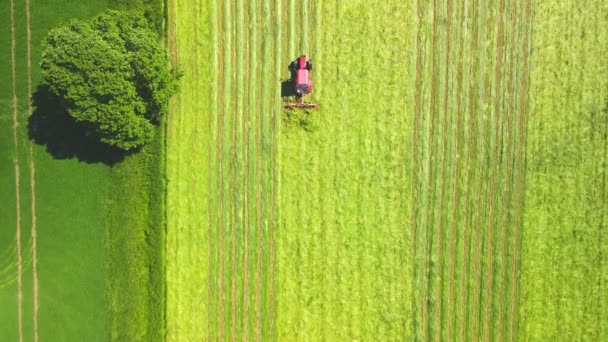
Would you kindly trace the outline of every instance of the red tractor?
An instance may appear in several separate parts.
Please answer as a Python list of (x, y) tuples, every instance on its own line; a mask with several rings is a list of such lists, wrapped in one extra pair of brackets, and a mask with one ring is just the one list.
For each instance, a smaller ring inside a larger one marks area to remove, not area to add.
[(313, 108), (312, 109), (320, 108), (318, 103), (303, 102), (303, 97), (311, 92), (313, 83), (310, 73), (313, 67), (312, 60), (308, 60), (306, 56), (302, 55), (290, 64), (289, 69), (291, 72), (291, 78), (290, 82), (292, 87), (292, 91), (291, 95), (295, 96), (297, 102), (285, 102), (285, 108), (288, 109), (300, 108), (305, 109)]

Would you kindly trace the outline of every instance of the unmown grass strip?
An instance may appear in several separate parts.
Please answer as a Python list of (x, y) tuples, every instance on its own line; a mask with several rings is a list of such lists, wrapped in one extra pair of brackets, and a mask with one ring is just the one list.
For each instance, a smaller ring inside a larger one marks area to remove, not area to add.
[[(454, 163), (452, 179), (452, 198), (450, 216), (449, 260), (448, 271), (449, 275), (448, 288), (448, 301), (447, 306), (448, 310), (447, 319), (447, 329), (446, 336), (447, 340), (454, 340), (453, 332), (454, 318), (453, 313), (456, 299), (454, 294), (455, 292), (455, 263), (458, 255), (456, 251), (457, 246), (456, 242), (457, 236), (457, 230), (459, 226), (459, 206), (461, 201), (460, 196), (461, 191), (460, 184), (460, 171), (461, 137), (463, 129), (463, 119), (462, 115), (463, 109), (463, 54), (464, 50), (465, 22), (465, 1), (460, 3), (459, 14), (459, 21), (460, 28), (458, 32), (459, 36), (457, 49), (458, 53), (457, 61), (455, 123), (456, 127), (454, 149)], [(464, 292), (458, 292), (462, 296)], [(463, 225), (462, 229), (467, 229)]]
[(493, 97), (493, 110), (494, 116), (493, 121), (494, 127), (493, 131), (492, 156), (492, 170), (488, 192), (489, 202), (489, 208), (488, 219), (486, 223), (486, 252), (485, 259), (488, 265), (485, 267), (484, 296), (485, 298), (484, 313), (482, 317), (484, 337), (484, 341), (489, 341), (491, 337), (491, 318), (492, 296), (494, 268), (494, 234), (496, 218), (495, 219), (496, 212), (495, 208), (496, 204), (496, 189), (498, 180), (499, 156), (501, 152), (500, 139), (501, 104), (502, 97), (501, 88), (502, 66), (504, 46), (504, 32), (505, 0), (500, 0), (499, 6), (496, 49), (494, 75), (494, 81), (495, 93)]
[(11, 71), (12, 93), (13, 125), (13, 136), (14, 152), (13, 161), (15, 176), (15, 192), (16, 214), (16, 225), (15, 232), (17, 259), (17, 294), (18, 316), (18, 321), (19, 341), (23, 341), (23, 278), (21, 230), (21, 208), (19, 155), (18, 132), (18, 104), (16, 80), (16, 48), (15, 25), (15, 17), (14, 0), (10, 0), (10, 4), (11, 56)]
[(514, 242), (511, 263), (511, 281), (510, 297), (509, 320), (510, 340), (513, 341), (517, 339), (517, 314), (518, 288), (519, 284), (518, 280), (519, 256), (519, 248), (523, 211), (525, 175), (525, 165), (524, 161), (526, 149), (526, 130), (528, 103), (528, 90), (530, 47), (531, 22), (532, 18), (531, 9), (531, 0), (524, 0), (524, 7), (523, 37), (522, 50), (522, 65), (519, 90), (520, 92), (518, 114), (518, 136), (517, 167), (518, 165), (516, 191), (514, 195), (516, 199), (514, 214)]

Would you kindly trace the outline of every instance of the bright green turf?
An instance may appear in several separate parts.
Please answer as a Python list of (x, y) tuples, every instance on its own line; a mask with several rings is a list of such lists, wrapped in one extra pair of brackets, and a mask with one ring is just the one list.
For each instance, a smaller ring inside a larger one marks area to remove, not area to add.
[(520, 313), (522, 319), (519, 323), (522, 339), (565, 341), (580, 340), (599, 341), (608, 340), (608, 242), (606, 232), (608, 228), (608, 147), (607, 142), (608, 122), (608, 8), (605, 1), (598, 0), (582, 2), (570, 0), (557, 3), (535, 2), (534, 60), (530, 93), (532, 114), (529, 119), (527, 153), (526, 205), (522, 251)]

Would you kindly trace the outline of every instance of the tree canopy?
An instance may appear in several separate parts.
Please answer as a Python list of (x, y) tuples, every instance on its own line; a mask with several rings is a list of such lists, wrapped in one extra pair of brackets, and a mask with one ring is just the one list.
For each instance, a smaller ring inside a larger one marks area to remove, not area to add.
[(168, 66), (167, 57), (156, 34), (142, 15), (115, 11), (108, 11), (88, 21), (72, 20), (64, 26), (51, 30), (47, 37), (41, 63), (43, 79), (53, 94), (61, 98), (70, 116), (84, 127), (88, 135), (112, 146), (128, 151), (142, 146), (152, 139), (154, 132), (154, 126), (166, 112), (169, 98), (177, 91), (177, 73)]

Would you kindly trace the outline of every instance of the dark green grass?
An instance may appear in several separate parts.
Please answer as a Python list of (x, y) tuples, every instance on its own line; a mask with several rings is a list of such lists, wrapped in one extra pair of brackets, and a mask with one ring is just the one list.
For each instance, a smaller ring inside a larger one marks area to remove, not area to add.
[[(38, 275), (40, 290), (39, 339), (50, 341), (89, 341), (106, 340), (110, 337), (123, 340), (160, 340), (163, 334), (164, 320), (163, 212), (162, 149), (164, 138), (159, 129), (157, 139), (140, 154), (126, 159), (123, 163), (112, 168), (101, 163), (85, 163), (74, 159), (56, 159), (47, 152), (45, 146), (34, 145), (36, 168), (36, 198), (38, 225)], [(0, 49), (1, 73), (8, 77), (0, 85), (0, 213), (0, 239), (0, 336), (2, 340), (18, 340), (18, 331), (15, 234), (15, 180), (13, 163), (14, 151), (13, 137), (10, 26), (9, 1), (0, 4), (0, 35), (6, 43)], [(18, 154), (20, 169), (21, 223), (23, 270), (23, 333), (26, 341), (33, 339), (33, 287), (31, 261), (31, 219), (27, 123), (28, 107), (25, 0), (15, 0), (17, 77), (16, 81), (19, 113)], [(107, 1), (32, 0), (30, 6), (32, 37), (32, 84), (34, 91), (40, 81), (39, 64), (43, 40), (49, 30), (73, 18), (90, 18), (109, 7)], [(163, 19), (162, 2), (158, 1), (147, 9)], [(123, 8), (134, 2), (121, 2)], [(116, 2), (110, 7), (119, 7)]]
[(112, 170), (111, 195), (108, 201), (105, 243), (105, 258), (107, 319), (111, 340), (128, 341), (146, 340), (151, 341), (163, 340), (164, 334), (164, 311), (165, 307), (164, 280), (164, 201), (163, 165), (164, 137), (159, 131), (153, 142), (137, 155), (127, 159)]

